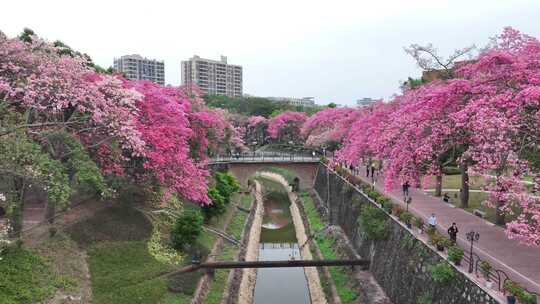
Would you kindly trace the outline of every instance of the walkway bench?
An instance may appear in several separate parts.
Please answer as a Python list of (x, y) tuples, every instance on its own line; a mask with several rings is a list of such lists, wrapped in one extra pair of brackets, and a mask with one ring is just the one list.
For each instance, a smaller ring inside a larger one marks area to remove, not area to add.
[(481, 218), (485, 218), (486, 214), (487, 213), (483, 211), (478, 209), (474, 209), (473, 212), (473, 214)]

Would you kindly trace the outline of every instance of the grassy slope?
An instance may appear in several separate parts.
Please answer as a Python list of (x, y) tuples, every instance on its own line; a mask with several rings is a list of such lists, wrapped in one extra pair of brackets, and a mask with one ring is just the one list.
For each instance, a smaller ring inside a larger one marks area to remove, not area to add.
[[(344, 268), (340, 267), (329, 267), (329, 271), (336, 287), (339, 297), (343, 303), (353, 303), (358, 296), (354, 290), (350, 286), (351, 278)], [(311, 198), (308, 194), (305, 193), (300, 196), (304, 204), (304, 208), (307, 215), (309, 224), (312, 232), (320, 231), (325, 226), (316, 210), (313, 202)], [(334, 242), (330, 237), (324, 236), (316, 236), (315, 240), (322, 254), (325, 259), (338, 259), (337, 255), (333, 248)], [(323, 282), (325, 292), (327, 292), (329, 282)], [(322, 276), (320, 280), (324, 280)]]
[[(93, 217), (78, 223), (69, 228), (69, 232), (81, 247), (88, 248), (88, 261), (91, 274), (94, 303), (159, 303), (172, 304), (189, 303), (194, 289), (191, 282), (181, 282), (187, 278), (175, 278), (176, 285), (181, 284), (187, 285), (183, 292), (173, 293), (168, 290), (168, 281), (164, 278), (156, 278), (161, 274), (173, 270), (176, 266), (161, 263), (148, 253), (147, 242), (152, 230), (152, 224), (139, 212), (131, 208), (115, 207), (101, 211)], [(207, 252), (211, 249), (217, 238), (213, 234), (203, 233), (196, 242)], [(226, 218), (233, 208), (232, 205), (225, 215), (211, 221), (209, 225), (222, 229)], [(189, 264), (191, 260), (188, 254), (184, 262)], [(198, 207), (186, 204), (186, 209)], [(190, 276), (189, 280), (198, 280)]]

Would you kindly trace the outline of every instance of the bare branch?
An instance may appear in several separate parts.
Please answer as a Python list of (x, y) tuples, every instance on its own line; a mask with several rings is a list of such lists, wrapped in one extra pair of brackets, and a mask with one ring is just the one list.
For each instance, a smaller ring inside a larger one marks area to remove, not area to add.
[(406, 47), (404, 48), (405, 52), (411, 56), (417, 63), (419, 67), (426, 71), (430, 70), (441, 69), (448, 71), (452, 69), (455, 63), (456, 59), (464, 55), (469, 54), (476, 48), (475, 45), (469, 46), (462, 49), (458, 49), (450, 56), (445, 60), (439, 55), (437, 50), (431, 43), (424, 46), (417, 44), (411, 44), (408, 48)]
[(70, 122), (46, 122), (42, 123), (26, 124), (15, 126), (9, 129), (2, 132), (0, 132), (0, 137), (7, 135), (14, 132), (19, 129), (26, 128), (36, 128), (50, 126), (64, 126), (79, 123), (79, 121), (74, 121)]

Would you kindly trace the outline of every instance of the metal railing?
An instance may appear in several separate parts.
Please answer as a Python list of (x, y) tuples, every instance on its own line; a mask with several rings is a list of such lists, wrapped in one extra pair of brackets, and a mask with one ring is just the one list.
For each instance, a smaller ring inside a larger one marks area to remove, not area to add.
[(319, 162), (320, 156), (316, 154), (304, 153), (271, 152), (248, 152), (246, 153), (241, 153), (229, 155), (219, 155), (214, 157), (210, 159), (210, 163), (242, 162)]

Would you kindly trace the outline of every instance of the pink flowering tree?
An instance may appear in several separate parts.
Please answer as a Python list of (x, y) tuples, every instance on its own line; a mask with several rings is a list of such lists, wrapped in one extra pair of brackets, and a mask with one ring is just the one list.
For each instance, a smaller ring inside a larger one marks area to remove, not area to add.
[(532, 196), (520, 186), (523, 176), (538, 174), (538, 145), (540, 134), (538, 127), (540, 123), (540, 91), (539, 87), (540, 71), (538, 64), (540, 57), (540, 41), (510, 28), (506, 28), (501, 35), (494, 38), (491, 46), (482, 53), (474, 63), (465, 66), (457, 72), (471, 83), (472, 95), (466, 108), (455, 114), (455, 120), (460, 126), (470, 130), (472, 143), (467, 151), (474, 162), (472, 170), (478, 173), (493, 174), (497, 176), (488, 187), (490, 194), (488, 204), (497, 209), (498, 223), (503, 224), (505, 215), (512, 214), (514, 210), (520, 210), (518, 218), (506, 225), (508, 235), (529, 244), (540, 245), (537, 235), (540, 216), (537, 198)]
[(287, 142), (299, 143), (301, 140), (300, 131), (303, 124), (307, 119), (307, 114), (300, 112), (284, 112), (274, 117), (269, 120), (268, 125), (267, 133), (269, 138), (282, 142)]
[(328, 108), (314, 114), (306, 120), (301, 129), (301, 134), (306, 140), (306, 145), (310, 147), (322, 148), (323, 147), (333, 151), (340, 146), (345, 137), (348, 133), (353, 123), (359, 119), (361, 115), (361, 111), (359, 109), (351, 108)]
[[(503, 34), (494, 39), (492, 45), (483, 51), (475, 60), (464, 63), (451, 72), (455, 78), (430, 83), (414, 89), (406, 90), (387, 104), (377, 104), (356, 121), (345, 141), (344, 147), (339, 153), (340, 158), (350, 163), (356, 163), (363, 157), (374, 157), (384, 160), (385, 187), (390, 188), (405, 180), (419, 180), (422, 175), (435, 175), (440, 177), (442, 168), (448, 161), (460, 164), (462, 176), (462, 195), (468, 192), (468, 174), (483, 175), (488, 182), (486, 189), (490, 195), (485, 204), (496, 209), (498, 223), (505, 224), (505, 215), (512, 215), (510, 222), (506, 222), (506, 230), (509, 237), (517, 239), (526, 244), (540, 246), (540, 200), (524, 187), (522, 180), (527, 175), (537, 176), (539, 170), (538, 151), (540, 116), (540, 67), (540, 44), (537, 39), (522, 34), (512, 29), (505, 29)], [(534, 188), (538, 189), (539, 178), (534, 178)]]
[[(176, 87), (165, 87), (147, 81), (127, 82), (127, 87), (133, 88), (143, 96), (138, 105), (140, 113), (138, 127), (143, 139), (146, 144), (141, 161), (142, 179), (165, 188), (163, 201), (167, 201), (171, 194), (175, 193), (194, 202), (209, 203), (207, 195), (207, 184), (206, 179), (209, 173), (196, 159), (200, 157), (200, 148), (196, 148), (193, 154), (190, 144), (194, 139), (203, 143), (199, 145), (206, 145), (206, 134), (201, 134), (201, 130), (205, 127), (204, 123), (210, 124), (213, 118), (200, 112), (194, 117), (195, 113), (191, 113), (191, 103), (184, 91)], [(190, 118), (199, 122), (203, 121), (200, 126), (192, 128)]]
[(385, 131), (389, 121), (389, 116), (396, 107), (396, 103), (385, 103), (381, 101), (369, 107), (361, 108), (361, 114), (358, 120), (353, 123), (349, 132), (343, 142), (343, 147), (338, 151), (337, 155), (338, 159), (352, 165), (358, 165), (362, 163), (362, 160), (366, 160), (377, 156), (385, 147), (383, 141), (379, 140), (385, 136)]
[[(136, 101), (140, 95), (135, 92), (124, 89), (122, 82), (110, 76), (97, 75), (89, 66), (85, 59), (77, 56), (62, 55), (58, 48), (36, 37), (24, 42), (18, 39), (10, 39), (0, 32), (0, 148), (3, 159), (0, 166), (3, 176), (9, 179), (10, 190), (8, 194), (11, 210), (22, 208), (24, 186), (32, 183), (48, 192), (47, 217), (52, 219), (56, 208), (66, 206), (69, 201), (73, 186), (86, 185), (104, 198), (111, 194), (100, 169), (93, 158), (92, 151), (106, 145), (117, 145), (129, 155), (138, 155), (142, 153), (144, 144), (136, 127), (137, 115)], [(15, 229), (20, 228), (20, 223), (14, 222)], [(17, 157), (9, 158), (9, 154)]]
[(265, 137), (266, 131), (268, 127), (268, 119), (262, 116), (250, 116), (246, 128), (246, 137), (249, 142), (255, 142), (259, 145), (265, 144)]

